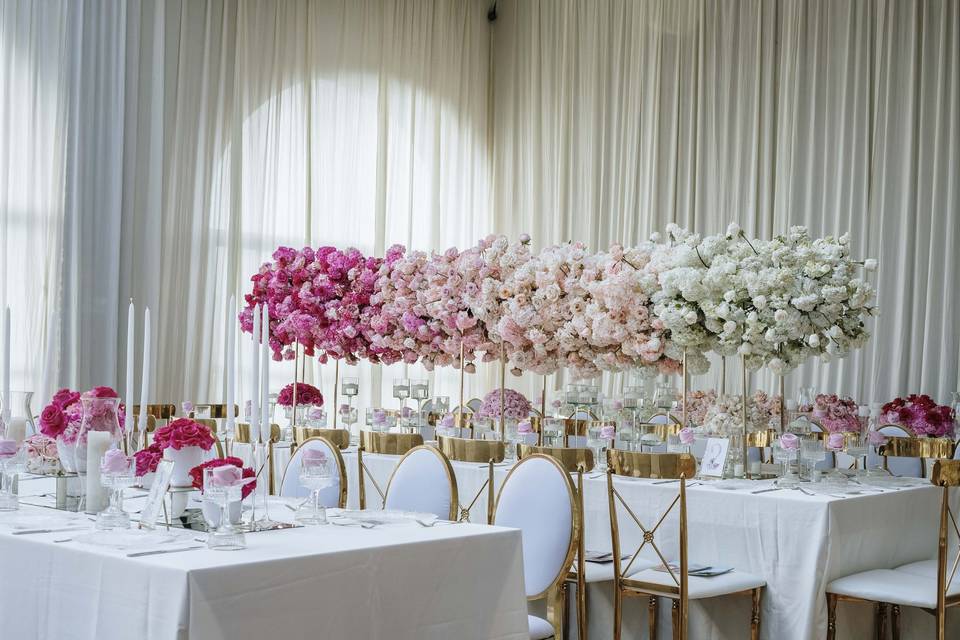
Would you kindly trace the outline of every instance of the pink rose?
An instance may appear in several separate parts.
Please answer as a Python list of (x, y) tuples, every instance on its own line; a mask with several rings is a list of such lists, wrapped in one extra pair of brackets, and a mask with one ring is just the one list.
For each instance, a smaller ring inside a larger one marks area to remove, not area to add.
[(692, 445), (695, 439), (695, 435), (693, 429), (686, 427), (679, 431), (679, 439), (681, 444), (686, 445)]
[(779, 439), (781, 448), (788, 451), (795, 451), (799, 449), (800, 439), (795, 434), (789, 433), (783, 433)]
[(236, 466), (230, 465), (224, 465), (213, 468), (212, 472), (212, 484), (217, 487), (228, 488), (237, 484), (242, 478), (242, 470)]
[(8, 458), (16, 455), (19, 448), (19, 444), (16, 440), (4, 439), (0, 439), (0, 458)]
[(196, 446), (209, 451), (216, 441), (210, 429), (206, 426), (187, 418), (182, 418), (154, 431), (154, 443), (163, 448), (170, 448), (177, 450), (192, 446)]
[(136, 462), (136, 468), (135, 473), (140, 478), (156, 471), (159, 463), (163, 456), (163, 451), (155, 442), (148, 447), (134, 454), (134, 458)]
[(455, 420), (453, 414), (446, 414), (441, 420), (439, 426), (443, 427), (450, 428), (455, 426)]
[(60, 389), (53, 397), (50, 403), (57, 406), (61, 409), (64, 409), (68, 406), (79, 400), (82, 394), (66, 389)]
[(62, 434), (66, 427), (66, 421), (61, 407), (57, 403), (52, 403), (44, 408), (40, 417), (40, 429), (43, 434), (50, 438), (55, 439)]
[(827, 440), (827, 448), (831, 450), (837, 451), (843, 449), (845, 445), (845, 438), (843, 433), (829, 433)]
[(104, 475), (118, 475), (128, 473), (130, 469), (130, 459), (126, 456), (118, 449), (110, 449), (104, 455), (101, 461), (100, 470)]
[(522, 421), (518, 423), (518, 433), (524, 434), (528, 434), (533, 433), (533, 430), (531, 422), (529, 419)]
[(99, 386), (92, 389), (84, 394), (86, 397), (101, 398), (117, 398), (118, 394), (112, 388), (105, 386)]

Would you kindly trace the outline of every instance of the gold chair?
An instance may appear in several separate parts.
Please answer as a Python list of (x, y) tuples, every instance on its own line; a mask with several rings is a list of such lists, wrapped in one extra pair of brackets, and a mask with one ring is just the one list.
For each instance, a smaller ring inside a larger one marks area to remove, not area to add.
[(370, 479), (381, 499), (382, 504), (387, 495), (380, 487), (373, 476), (366, 467), (363, 457), (364, 452), (370, 453), (396, 455), (403, 455), (413, 448), (423, 445), (423, 438), (421, 434), (402, 434), (377, 432), (365, 430), (361, 430), (357, 454), (358, 464), (358, 503), (361, 510), (366, 508), (366, 498), (365, 475), (369, 475)]
[[(675, 640), (687, 640), (689, 600), (731, 595), (750, 595), (752, 599), (750, 639), (759, 639), (761, 594), (765, 583), (762, 579), (739, 571), (708, 578), (689, 576), (688, 571), (688, 535), (686, 493), (686, 478), (696, 473), (696, 463), (691, 454), (632, 452), (610, 449), (608, 453), (607, 483), (614, 570), (614, 640), (621, 640), (623, 597), (648, 597), (648, 637), (657, 637), (657, 597), (665, 597), (672, 601), (673, 636)], [(680, 480), (679, 492), (653, 526), (648, 528), (633, 511), (615, 487), (614, 480), (616, 476), (638, 478), (671, 478)], [(679, 525), (679, 566), (676, 570), (667, 560), (657, 543), (657, 532), (675, 507), (678, 511)], [(642, 532), (642, 542), (632, 554), (626, 567), (622, 566), (618, 503)], [(659, 563), (641, 559), (639, 554), (648, 546), (654, 551)], [(648, 567), (631, 574), (638, 562)], [(654, 567), (661, 563), (668, 571), (659, 571)]]
[(293, 441), (295, 447), (299, 447), (305, 442), (310, 439), (319, 437), (324, 438), (335, 444), (340, 449), (345, 449), (349, 447), (350, 443), (350, 431), (346, 429), (335, 429), (319, 428), (298, 426), (293, 428)]
[[(223, 403), (217, 404), (211, 404), (207, 403), (194, 405), (193, 411), (189, 417), (192, 417), (204, 413), (207, 417), (215, 419), (224, 419), (228, 417), (228, 412), (227, 405)], [(234, 418), (239, 416), (239, 407), (234, 403), (233, 410)]]
[[(289, 495), (290, 489), (288, 483), (288, 473), (299, 473), (300, 460), (305, 450), (318, 445), (333, 457), (337, 470), (339, 481), (338, 507), (342, 509), (347, 507), (348, 489), (346, 466), (337, 444), (321, 436), (309, 438), (298, 444), (297, 450), (291, 456), (282, 474), (278, 494), (282, 496)], [(291, 475), (292, 481), (297, 480)]]
[(449, 460), (488, 464), (488, 477), (467, 506), (459, 505), (459, 522), (470, 522), (469, 514), (478, 499), (486, 490), (488, 495), (487, 518), (487, 524), (492, 524), (494, 509), (494, 464), (502, 462), (505, 456), (505, 445), (502, 441), (480, 440), (440, 436), (438, 440), (438, 447)]
[[(146, 405), (147, 409), (147, 414), (152, 416), (157, 420), (169, 420), (176, 415), (176, 405), (171, 403), (160, 403), (158, 404), (150, 404)], [(136, 416), (140, 413), (140, 405), (136, 403), (133, 407), (133, 411)]]
[[(960, 580), (954, 583), (960, 560), (960, 548), (948, 556), (950, 530), (960, 541), (960, 528), (949, 501), (949, 488), (960, 486), (960, 460), (936, 460), (930, 483), (941, 488), (941, 498), (938, 513), (938, 545), (935, 558), (903, 565), (893, 569), (870, 570), (834, 580), (827, 587), (828, 628), (827, 640), (836, 639), (836, 608), (839, 601), (870, 603), (877, 603), (876, 632), (878, 638), (882, 638), (885, 631), (885, 605), (892, 605), (893, 640), (900, 639), (900, 607), (905, 606), (918, 607), (935, 617), (936, 640), (946, 640), (945, 629), (946, 609), (960, 605)], [(908, 450), (893, 448), (902, 453)]]
[(877, 429), (886, 436), (886, 442), (878, 447), (877, 452), (882, 458), (884, 469), (889, 471), (890, 458), (904, 459), (908, 458), (919, 459), (920, 472), (918, 477), (927, 477), (927, 459), (953, 459), (957, 446), (956, 442), (951, 438), (915, 437), (910, 430), (900, 425), (886, 424)]

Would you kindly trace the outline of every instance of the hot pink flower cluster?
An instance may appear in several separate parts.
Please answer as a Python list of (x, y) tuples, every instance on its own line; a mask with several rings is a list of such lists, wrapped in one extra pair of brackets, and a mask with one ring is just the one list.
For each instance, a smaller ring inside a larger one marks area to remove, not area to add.
[(239, 314), (242, 331), (252, 332), (254, 306), (267, 304), (270, 314), (270, 345), (276, 360), (295, 358), (294, 345), (298, 340), (308, 356), (318, 355), (323, 363), (329, 356), (355, 363), (360, 357), (379, 362), (380, 352), (372, 348), (363, 331), (361, 315), (373, 292), (381, 260), (364, 256), (356, 249), (341, 250), (327, 246), (314, 250), (308, 246), (298, 251), (288, 247), (280, 247), (273, 255), (273, 262), (263, 264), (257, 274), (252, 277), (253, 291), (245, 297), (247, 307)]
[(209, 427), (188, 418), (180, 418), (155, 431), (153, 441), (161, 450), (168, 447), (178, 450), (192, 446), (196, 446), (209, 451), (216, 441)]
[[(104, 398), (117, 398), (118, 394), (111, 387), (99, 386), (82, 394), (68, 389), (61, 389), (53, 397), (50, 403), (42, 410), (40, 418), (40, 430), (42, 434), (54, 440), (61, 438), (67, 445), (75, 442), (78, 435), (83, 416), (83, 399)], [(94, 405), (91, 409), (93, 421), (108, 418), (112, 420), (113, 416), (112, 408), (106, 416), (106, 407), (101, 408)], [(121, 403), (116, 411), (121, 431), (123, 430), (125, 415), (125, 406)]]
[(138, 477), (143, 477), (151, 473), (155, 472), (159, 464), (163, 457), (163, 448), (155, 442), (146, 448), (139, 451), (134, 454), (135, 464), (135, 475)]
[(858, 415), (858, 406), (852, 398), (846, 397), (840, 397), (835, 394), (818, 394), (814, 402), (813, 415), (820, 423), (825, 430), (831, 433), (858, 432), (861, 427)]
[[(509, 389), (504, 389), (504, 414), (507, 419), (520, 420), (528, 418), (532, 407), (530, 402), (522, 393)], [(477, 417), (492, 418), (500, 418), (500, 390), (498, 389), (485, 394), (480, 408), (477, 412)]]
[[(297, 405), (306, 405), (323, 406), (323, 397), (321, 391), (312, 385), (305, 383), (297, 383)], [(277, 396), (277, 402), (280, 406), (289, 407), (293, 406), (293, 395), (294, 385), (291, 383), (284, 387)]]
[(906, 399), (898, 398), (882, 406), (881, 423), (900, 425), (909, 428), (916, 436), (943, 437), (953, 435), (954, 428), (955, 412), (951, 407), (944, 405), (939, 405), (928, 395), (911, 394)]

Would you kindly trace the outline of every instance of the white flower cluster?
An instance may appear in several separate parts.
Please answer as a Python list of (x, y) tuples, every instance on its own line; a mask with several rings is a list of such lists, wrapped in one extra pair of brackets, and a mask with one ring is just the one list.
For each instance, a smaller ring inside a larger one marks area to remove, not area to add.
[(846, 355), (851, 350), (863, 346), (869, 337), (864, 320), (874, 313), (875, 289), (863, 279), (855, 276), (857, 268), (876, 269), (876, 260), (856, 262), (850, 256), (848, 235), (811, 240), (805, 227), (792, 227), (786, 236), (778, 236), (768, 241), (748, 241), (738, 226), (732, 223), (725, 234), (703, 237), (670, 224), (666, 243), (657, 244), (645, 269), (657, 277), (660, 289), (651, 295), (655, 315), (669, 332), (669, 340), (681, 349), (700, 354), (712, 351), (725, 355), (743, 355), (750, 370), (768, 366), (776, 373), (788, 372), (810, 357), (818, 356), (825, 360)]

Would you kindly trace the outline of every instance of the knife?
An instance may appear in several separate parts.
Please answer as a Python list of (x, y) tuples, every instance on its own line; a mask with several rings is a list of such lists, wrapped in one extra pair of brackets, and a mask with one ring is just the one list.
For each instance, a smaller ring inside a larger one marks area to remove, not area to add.
[(11, 535), (24, 535), (37, 534), (61, 532), (87, 530), (89, 527), (80, 527), (72, 526), (74, 527), (59, 528), (39, 529), (17, 530), (11, 532)]
[(169, 549), (165, 549), (145, 551), (130, 553), (126, 554), (127, 556), (132, 558), (137, 557), (141, 557), (155, 555), (174, 553), (199, 549), (206, 548), (206, 545), (195, 545), (191, 546)]

